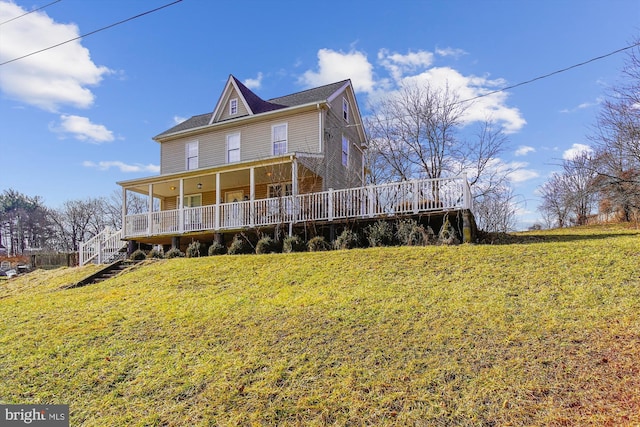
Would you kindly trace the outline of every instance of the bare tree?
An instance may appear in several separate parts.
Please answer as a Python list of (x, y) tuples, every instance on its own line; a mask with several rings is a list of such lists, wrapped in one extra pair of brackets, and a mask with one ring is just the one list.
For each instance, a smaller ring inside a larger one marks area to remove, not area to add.
[(503, 186), (501, 187), (493, 187), (491, 191), (487, 191), (477, 196), (474, 202), (474, 212), (476, 221), (478, 228), (488, 232), (505, 232), (513, 231), (516, 227), (516, 220), (517, 206), (516, 197), (509, 186)]
[[(372, 154), (382, 159), (385, 170), (381, 175), (391, 180), (406, 180), (414, 177), (441, 178), (445, 172), (452, 172), (455, 159), (459, 157), (459, 146), (456, 134), (463, 121), (465, 106), (459, 102), (458, 95), (447, 86), (443, 89), (436, 89), (428, 85), (424, 87), (414, 86), (404, 87), (394, 95), (382, 100), (376, 105), (370, 106), (372, 113), (367, 119)], [(370, 157), (369, 163), (370, 167), (378, 160)]]
[(61, 208), (55, 211), (52, 217), (57, 229), (59, 243), (63, 246), (61, 249), (73, 251), (77, 251), (80, 243), (84, 241), (103, 230), (106, 224), (103, 215), (103, 203), (102, 199), (94, 199), (90, 198), (85, 200), (75, 200), (65, 201)]
[(623, 81), (612, 89), (607, 100), (603, 103), (591, 138), (596, 147), (595, 166), (598, 177), (597, 181), (602, 197), (607, 199), (620, 214), (621, 219), (629, 221), (631, 217), (640, 213), (640, 38), (636, 38), (634, 48), (630, 50), (623, 72)]
[[(479, 222), (493, 231), (505, 231), (514, 227), (515, 212), (514, 197), (509, 188), (508, 176), (513, 170), (499, 161), (499, 156), (506, 148), (509, 140), (501, 128), (490, 117), (480, 123), (476, 134), (466, 138), (460, 136), (465, 125), (464, 116), (469, 105), (460, 101), (458, 95), (448, 87), (438, 90), (428, 85), (424, 87), (410, 86), (404, 87), (396, 94), (384, 99), (370, 107), (372, 114), (365, 119), (369, 133), (369, 144), (367, 156), (368, 183), (377, 183), (406, 180), (414, 178), (440, 178), (446, 175), (454, 176), (467, 172), (474, 199), (475, 210), (483, 219)], [(438, 189), (435, 182), (433, 191), (436, 198)], [(491, 214), (496, 218), (487, 218)]]

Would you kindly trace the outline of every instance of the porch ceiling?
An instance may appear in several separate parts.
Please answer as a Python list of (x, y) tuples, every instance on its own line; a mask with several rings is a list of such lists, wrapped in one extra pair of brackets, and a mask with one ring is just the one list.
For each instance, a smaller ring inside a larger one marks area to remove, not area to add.
[[(152, 185), (153, 196), (158, 198), (175, 197), (180, 194), (180, 181), (183, 180), (183, 194), (190, 194), (216, 191), (216, 174), (220, 172), (220, 190), (248, 186), (250, 181), (250, 166), (241, 169), (221, 170), (217, 168), (195, 171), (190, 171), (186, 173), (166, 175), (117, 183), (123, 186), (126, 190), (145, 195), (149, 195), (149, 185)], [(281, 162), (254, 166), (255, 185), (291, 181), (292, 171), (291, 162)], [(304, 168), (303, 164), (298, 167)]]

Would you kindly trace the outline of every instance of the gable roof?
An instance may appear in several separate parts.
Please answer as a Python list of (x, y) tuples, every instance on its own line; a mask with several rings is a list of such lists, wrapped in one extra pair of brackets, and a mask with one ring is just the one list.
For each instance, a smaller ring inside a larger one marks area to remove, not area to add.
[(245, 104), (250, 112), (249, 115), (256, 115), (280, 109), (288, 108), (315, 103), (327, 102), (334, 95), (350, 84), (350, 80), (345, 80), (302, 91), (287, 95), (270, 99), (265, 101), (253, 92), (232, 75), (231, 75), (213, 112), (193, 116), (185, 121), (159, 134), (153, 138), (155, 140), (173, 134), (210, 125), (215, 124), (214, 119), (221, 106), (224, 95), (230, 86), (234, 86), (241, 95)]

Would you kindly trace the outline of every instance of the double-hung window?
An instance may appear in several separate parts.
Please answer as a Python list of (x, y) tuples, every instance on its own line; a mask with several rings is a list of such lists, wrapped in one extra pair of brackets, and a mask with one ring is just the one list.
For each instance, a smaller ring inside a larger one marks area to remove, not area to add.
[(343, 98), (342, 103), (343, 115), (343, 119), (347, 122), (349, 122), (349, 103), (346, 98)]
[(287, 153), (287, 132), (288, 128), (287, 123), (282, 124), (272, 125), (272, 137), (273, 155), (281, 155)]
[(240, 162), (240, 133), (233, 134), (227, 135), (227, 163)]
[(234, 115), (238, 113), (238, 99), (236, 98), (234, 98), (230, 100), (229, 105), (229, 115)]
[(342, 163), (345, 167), (348, 166), (349, 160), (349, 147), (350, 143), (348, 139), (343, 134), (342, 139)]
[(186, 166), (186, 170), (192, 170), (198, 168), (198, 162), (199, 152), (198, 141), (192, 141), (187, 143), (185, 148)]
[(273, 198), (287, 196), (291, 196), (293, 193), (293, 187), (291, 182), (287, 182), (289, 183), (268, 184), (268, 197)]

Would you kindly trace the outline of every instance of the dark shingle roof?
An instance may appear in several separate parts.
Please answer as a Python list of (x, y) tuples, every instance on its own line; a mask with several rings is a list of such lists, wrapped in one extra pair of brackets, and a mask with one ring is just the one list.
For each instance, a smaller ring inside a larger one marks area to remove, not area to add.
[[(233, 76), (231, 76), (234, 80), (243, 96), (254, 114), (259, 114), (274, 110), (325, 101), (338, 90), (350, 81), (348, 80), (337, 82), (295, 93), (267, 100), (263, 100)], [(212, 112), (194, 116), (179, 124), (157, 135), (154, 139), (167, 135), (208, 125), (210, 123), (213, 113)]]
[(298, 105), (302, 105), (310, 103), (325, 101), (334, 93), (348, 82), (348, 80), (344, 80), (339, 82), (334, 83), (284, 96), (276, 98), (270, 99), (269, 102), (282, 105), (289, 107)]

